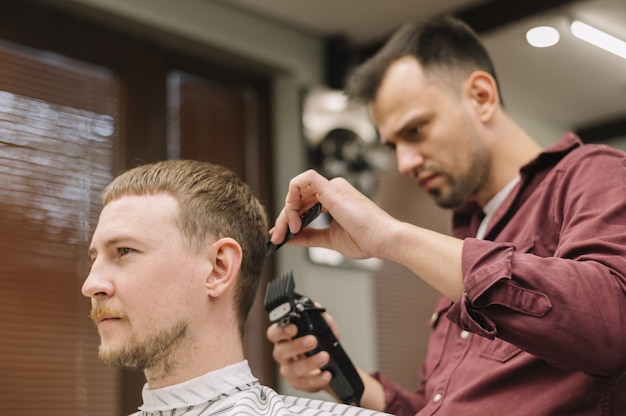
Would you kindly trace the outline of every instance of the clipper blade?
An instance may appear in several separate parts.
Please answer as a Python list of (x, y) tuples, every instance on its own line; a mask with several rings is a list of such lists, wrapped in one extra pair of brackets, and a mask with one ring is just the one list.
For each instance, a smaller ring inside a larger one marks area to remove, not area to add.
[(294, 298), (294, 294), (295, 284), (292, 271), (289, 271), (278, 278), (270, 282), (267, 287), (264, 306), (269, 315), (270, 321), (275, 322), (279, 320), (292, 309)]

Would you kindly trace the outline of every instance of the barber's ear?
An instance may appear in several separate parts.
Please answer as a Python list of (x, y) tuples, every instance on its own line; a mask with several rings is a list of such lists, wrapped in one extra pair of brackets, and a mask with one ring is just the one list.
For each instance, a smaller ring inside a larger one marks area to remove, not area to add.
[(483, 123), (488, 122), (493, 116), (499, 104), (498, 88), (495, 79), (489, 73), (482, 71), (474, 71), (466, 81), (466, 91), (479, 118)]
[(242, 249), (238, 242), (231, 238), (222, 238), (210, 245), (210, 253), (213, 267), (206, 280), (206, 284), (207, 292), (210, 297), (216, 297), (220, 296), (232, 286), (236, 282), (241, 266), (243, 256)]

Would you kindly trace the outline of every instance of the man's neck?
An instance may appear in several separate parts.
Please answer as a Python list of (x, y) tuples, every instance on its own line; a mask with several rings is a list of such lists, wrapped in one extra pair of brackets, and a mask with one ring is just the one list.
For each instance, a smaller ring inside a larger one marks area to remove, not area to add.
[(216, 337), (213, 333), (211, 342), (197, 342), (183, 346), (163, 363), (155, 368), (148, 368), (143, 371), (150, 389), (162, 388), (180, 383), (245, 360), (239, 335), (232, 336)]
[(542, 148), (512, 120), (509, 116), (502, 112), (497, 119), (497, 125), (491, 133), (491, 150), (493, 163), (491, 177), (486, 185), (475, 197), (476, 202), (482, 207), (501, 190), (519, 175), (520, 169), (525, 165), (535, 159), (541, 153)]

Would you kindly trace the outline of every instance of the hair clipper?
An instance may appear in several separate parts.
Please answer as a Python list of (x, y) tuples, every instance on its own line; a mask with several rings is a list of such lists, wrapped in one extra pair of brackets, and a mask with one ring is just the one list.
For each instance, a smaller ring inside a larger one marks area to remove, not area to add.
[(271, 322), (283, 325), (293, 323), (299, 328), (295, 338), (310, 334), (314, 335), (318, 340), (318, 347), (306, 354), (312, 355), (322, 350), (327, 351), (330, 356), (330, 361), (322, 370), (330, 371), (332, 375), (330, 386), (342, 402), (348, 404), (359, 405), (364, 389), (363, 383), (356, 369), (322, 315), (325, 310), (316, 306), (311, 299), (294, 292), (295, 285), (292, 272), (291, 271), (272, 281), (268, 285), (264, 304)]

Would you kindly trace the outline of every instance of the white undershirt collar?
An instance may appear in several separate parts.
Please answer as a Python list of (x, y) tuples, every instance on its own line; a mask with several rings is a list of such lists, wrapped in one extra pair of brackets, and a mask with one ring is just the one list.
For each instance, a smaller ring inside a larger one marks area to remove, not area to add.
[(520, 176), (518, 175), (504, 187), (485, 204), (482, 209), (485, 214), (485, 216), (481, 222), (478, 230), (476, 236), (477, 239), (483, 239), (487, 229), (490, 221), (493, 215), (497, 209), (504, 201), (510, 193), (520, 180)]

